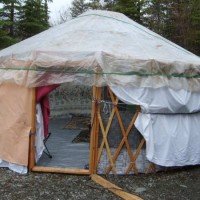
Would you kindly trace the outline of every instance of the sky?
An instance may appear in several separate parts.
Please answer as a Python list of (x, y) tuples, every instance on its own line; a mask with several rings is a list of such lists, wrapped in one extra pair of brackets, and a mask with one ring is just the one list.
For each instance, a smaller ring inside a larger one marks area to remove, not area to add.
[(59, 11), (64, 10), (62, 9), (68, 8), (70, 7), (73, 0), (53, 0), (53, 3), (49, 3), (48, 6), (49, 4), (50, 16), (50, 21), (55, 21), (59, 16)]

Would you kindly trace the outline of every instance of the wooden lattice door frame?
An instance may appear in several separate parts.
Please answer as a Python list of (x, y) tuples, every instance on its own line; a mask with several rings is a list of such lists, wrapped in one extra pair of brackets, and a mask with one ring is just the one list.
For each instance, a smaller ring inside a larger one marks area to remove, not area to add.
[[(105, 146), (110, 164), (106, 169), (106, 175), (112, 171), (113, 174), (116, 174), (116, 170), (115, 163), (124, 145), (127, 150), (130, 161), (125, 174), (129, 174), (132, 168), (134, 174), (138, 174), (138, 170), (137, 168), (136, 161), (140, 153), (142, 148), (145, 143), (145, 139), (143, 137), (139, 145), (134, 153), (132, 151), (130, 145), (128, 141), (128, 137), (140, 111), (140, 106), (137, 106), (136, 111), (133, 116), (131, 121), (127, 129), (125, 129), (118, 107), (119, 99), (113, 93), (111, 89), (107, 86), (108, 91), (110, 96), (113, 107), (110, 113), (109, 119), (106, 125), (103, 124), (101, 113), (101, 103), (103, 102), (101, 98), (102, 92), (102, 88), (94, 86), (93, 89), (92, 112), (92, 127), (91, 132), (90, 155), (90, 168), (89, 170), (91, 174), (96, 174), (101, 155), (104, 147)], [(112, 155), (109, 145), (107, 137), (110, 128), (115, 115), (117, 117), (121, 132), (123, 137), (115, 153)], [(146, 173), (153, 171), (157, 171), (153, 163), (150, 163), (149, 167), (147, 168)], [(99, 133), (102, 132), (102, 140), (101, 144), (98, 143)]]

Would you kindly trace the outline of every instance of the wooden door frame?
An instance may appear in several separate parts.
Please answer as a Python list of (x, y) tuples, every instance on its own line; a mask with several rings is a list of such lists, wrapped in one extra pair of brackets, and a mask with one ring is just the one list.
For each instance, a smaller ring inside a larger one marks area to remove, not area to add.
[[(35, 159), (35, 147), (36, 127), (36, 88), (32, 88), (32, 125), (30, 134), (29, 139), (29, 152), (28, 167), (29, 171), (38, 172), (44, 172), (61, 173), (72, 174), (87, 175), (96, 174), (96, 170), (97, 166), (95, 165), (96, 163), (96, 156), (98, 152), (98, 121), (95, 116), (96, 111), (97, 108), (94, 101), (92, 101), (92, 111), (91, 116), (92, 114), (91, 127), (92, 125), (91, 132), (90, 146), (89, 165), (89, 170), (84, 169), (68, 168), (58, 168), (50, 167), (36, 166)], [(101, 96), (100, 88), (93, 86), (93, 99)]]

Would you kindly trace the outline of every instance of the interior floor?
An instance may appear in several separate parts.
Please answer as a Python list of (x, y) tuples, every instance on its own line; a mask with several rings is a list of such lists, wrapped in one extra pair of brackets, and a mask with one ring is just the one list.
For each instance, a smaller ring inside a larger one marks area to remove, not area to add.
[(46, 145), (48, 149), (52, 156), (52, 158), (49, 158), (44, 152), (41, 157), (37, 163), (37, 166), (53, 167), (68, 168), (78, 168), (83, 169), (87, 168), (89, 161), (89, 143), (72, 143), (72, 140), (82, 131), (80, 130), (73, 130), (65, 129), (63, 128), (67, 122), (67, 120), (65, 119), (52, 119), (50, 122), (49, 128), (49, 132), (51, 132), (51, 136), (47, 139)]

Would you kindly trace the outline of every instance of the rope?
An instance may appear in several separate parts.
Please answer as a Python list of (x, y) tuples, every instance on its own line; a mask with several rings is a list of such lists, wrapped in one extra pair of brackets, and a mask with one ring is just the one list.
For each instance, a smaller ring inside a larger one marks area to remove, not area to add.
[(31, 68), (13, 68), (9, 67), (11, 68), (0, 68), (0, 70), (8, 70), (21, 71), (19, 70), (28, 71), (42, 72), (53, 73), (58, 73), (75, 74), (81, 74), (98, 75), (120, 75), (133, 76), (133, 75), (142, 77), (155, 76), (171, 77), (182, 78), (190, 79), (193, 78), (200, 78), (200, 74), (195, 75), (179, 74), (171, 74), (153, 73), (149, 73), (133, 72), (135, 71), (129, 72), (100, 72), (88, 71), (76, 70), (72, 70), (54, 69), (45, 69), (37, 68), (39, 69)]

